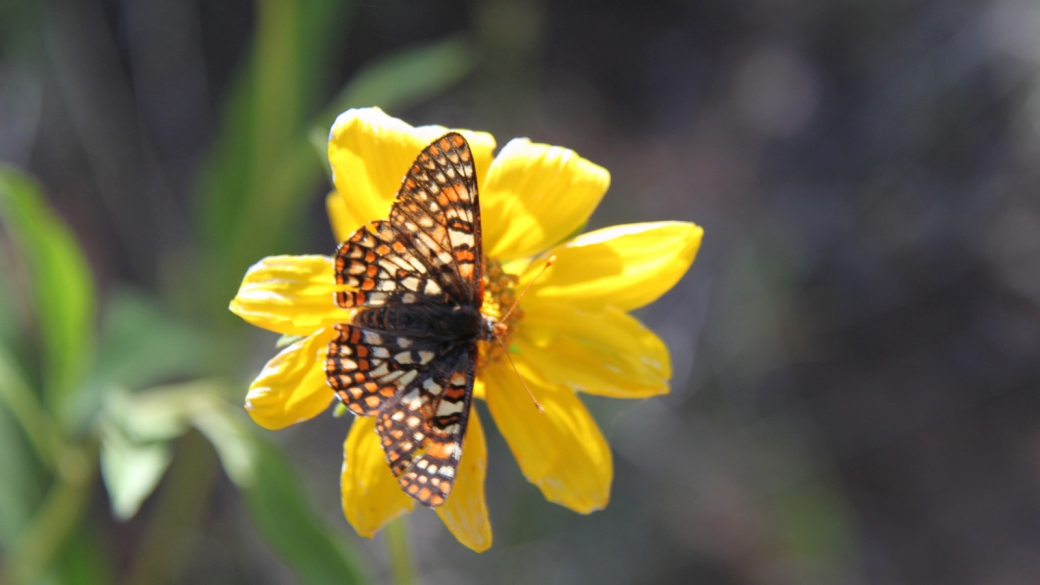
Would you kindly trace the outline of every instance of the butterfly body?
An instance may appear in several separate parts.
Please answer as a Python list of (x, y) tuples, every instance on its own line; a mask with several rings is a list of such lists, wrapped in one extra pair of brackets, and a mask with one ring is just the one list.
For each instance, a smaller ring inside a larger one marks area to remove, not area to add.
[(351, 321), (336, 326), (338, 335), (328, 346), (325, 368), (329, 385), (353, 414), (376, 417), (376, 427), (390, 468), (407, 494), (431, 508), (443, 504), (454, 485), (470, 410), (479, 342), (493, 340), (499, 328), (497, 321), (480, 313), (484, 296), (479, 204), (475, 169), (468, 144), (459, 133), (448, 133), (424, 148), (403, 179), (388, 220), (374, 221), (358, 229), (335, 253), (336, 282), (351, 288), (334, 294), (337, 305), (354, 310)]
[(494, 328), (495, 321), (469, 306), (459, 305), (454, 307), (432, 304), (413, 304), (411, 305), (391, 305), (362, 310), (353, 318), (352, 323), (373, 329), (390, 332), (396, 332), (414, 337), (422, 337), (429, 342), (452, 344), (470, 344), (477, 340), (487, 340)]

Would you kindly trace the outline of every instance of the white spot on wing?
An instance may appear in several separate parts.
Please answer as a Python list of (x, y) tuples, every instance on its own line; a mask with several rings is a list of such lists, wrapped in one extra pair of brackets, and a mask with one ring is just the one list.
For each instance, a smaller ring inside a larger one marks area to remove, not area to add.
[[(417, 377), (418, 373), (416, 370), (409, 370), (406, 374), (402, 375), (399, 381), (401, 386), (406, 386), (409, 384)], [(411, 393), (417, 395), (416, 390)]]
[(437, 416), (449, 416), (461, 412), (464, 405), (463, 401), (453, 402), (446, 400), (442, 400), (439, 405), (437, 411)]
[(431, 394), (436, 396), (440, 394), (443, 390), (442, 386), (434, 382), (432, 378), (430, 378), (423, 383), (423, 387)]

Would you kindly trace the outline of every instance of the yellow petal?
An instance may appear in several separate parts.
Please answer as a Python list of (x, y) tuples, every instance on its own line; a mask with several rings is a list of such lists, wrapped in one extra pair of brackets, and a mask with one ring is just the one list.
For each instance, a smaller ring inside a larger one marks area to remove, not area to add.
[(456, 483), (446, 502), (435, 510), (450, 531), (460, 543), (477, 552), (482, 552), (491, 547), (492, 535), (484, 489), (487, 463), (487, 451), (485, 438), (480, 419), (475, 408), (472, 407), (463, 448), (463, 454), (459, 465)]
[(289, 335), (308, 335), (320, 328), (338, 323), (349, 322), (350, 312), (336, 306), (333, 299), (333, 292), (346, 288), (335, 284), (332, 260), (327, 256), (276, 256), (264, 258), (248, 270), (237, 294), (230, 304), (230, 310), (251, 324), (276, 332)]
[(483, 400), (486, 400), (486, 385), (484, 381), (482, 373), (478, 373), (478, 375), (474, 382), (473, 397)]
[(288, 346), (268, 362), (250, 387), (246, 398), (245, 407), (255, 422), (264, 428), (276, 430), (313, 417), (325, 410), (334, 397), (333, 391), (328, 387), (323, 367), (327, 345), (336, 334), (332, 328), (323, 328), (312, 335)]
[(361, 536), (372, 538), (377, 531), (392, 520), (414, 508), (415, 500), (404, 493), (388, 465), (375, 428), (375, 417), (357, 417), (353, 422), (344, 447), (344, 462), (341, 478), (341, 488), (343, 509), (347, 520)]
[[(450, 130), (440, 126), (413, 127), (398, 119), (389, 116), (377, 108), (350, 109), (339, 116), (331, 129), (328, 153), (336, 189), (343, 198), (347, 212), (355, 225), (360, 225), (369, 221), (388, 217), (389, 209), (406, 173), (422, 149)], [(487, 133), (459, 130), (470, 144), (478, 177), (478, 185), (482, 183), (492, 159), (495, 143), (494, 137)]]
[(608, 171), (579, 156), (573, 151), (560, 147), (532, 143), (526, 139), (514, 139), (503, 148), (490, 167), (486, 181), (480, 184), (481, 212), (485, 254), (490, 257), (505, 259), (530, 256), (558, 243), (585, 223), (609, 187), (610, 177)]
[[(554, 300), (577, 304), (586, 310), (597, 310), (609, 305), (627, 311), (643, 306), (655, 300), (677, 283), (692, 263), (700, 246), (703, 230), (695, 224), (684, 222), (656, 222), (614, 226), (584, 234), (547, 252), (546, 257), (554, 255), (557, 261), (534, 282), (528, 293), (529, 298), (540, 300)], [(528, 266), (520, 280), (521, 287), (531, 280), (545, 264), (536, 260)]]
[(335, 191), (331, 191), (326, 198), (326, 207), (333, 233), (337, 242), (343, 242), (349, 238), (357, 229), (361, 224), (355, 221), (347, 210), (346, 205), (342, 197)]
[(578, 397), (571, 391), (559, 386), (554, 387), (532, 376), (530, 367), (519, 354), (514, 359), (530, 389), (545, 410), (545, 414), (539, 414), (510, 365), (496, 364), (485, 368), (486, 400), (496, 424), (509, 445), (526, 478), (539, 487), (547, 500), (563, 505), (579, 513), (588, 513), (603, 508), (608, 504), (613, 471), (611, 452), (596, 423)]
[(514, 340), (522, 356), (548, 380), (566, 385), (574, 390), (618, 398), (641, 398), (668, 393), (671, 368), (668, 349), (660, 339), (635, 318), (613, 307), (607, 307), (599, 311), (587, 312), (573, 305), (548, 302), (524, 304), (524, 318)]

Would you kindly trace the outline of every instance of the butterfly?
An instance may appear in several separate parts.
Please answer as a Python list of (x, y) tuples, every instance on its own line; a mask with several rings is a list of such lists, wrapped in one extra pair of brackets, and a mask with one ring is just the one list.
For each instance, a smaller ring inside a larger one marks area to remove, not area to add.
[(501, 326), (495, 319), (481, 314), (484, 292), (480, 210), (475, 168), (470, 147), (462, 135), (450, 131), (424, 148), (406, 173), (387, 220), (374, 221), (360, 228), (338, 247), (334, 260), (336, 282), (353, 289), (334, 293), (337, 306), (354, 310), (350, 323), (335, 325), (337, 336), (328, 345), (325, 367), (328, 384), (350, 411), (359, 416), (373, 416), (388, 464), (405, 492), (429, 508), (443, 504), (454, 486), (471, 406), (479, 341), (493, 341)]

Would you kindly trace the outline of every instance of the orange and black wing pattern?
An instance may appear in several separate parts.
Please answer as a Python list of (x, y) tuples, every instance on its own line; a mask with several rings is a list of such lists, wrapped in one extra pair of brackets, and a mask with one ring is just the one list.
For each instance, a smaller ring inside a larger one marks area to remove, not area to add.
[(441, 506), (452, 490), (463, 446), (475, 377), (479, 312), (483, 298), (483, 271), (479, 203), (475, 168), (469, 145), (459, 133), (448, 133), (424, 148), (405, 175), (388, 219), (362, 226), (338, 248), (334, 259), (336, 282), (351, 288), (334, 294), (338, 306), (355, 310), (350, 323), (336, 325), (338, 336), (328, 345), (325, 367), (328, 383), (351, 412), (360, 416), (374, 416), (389, 466), (406, 492), (425, 506)]

